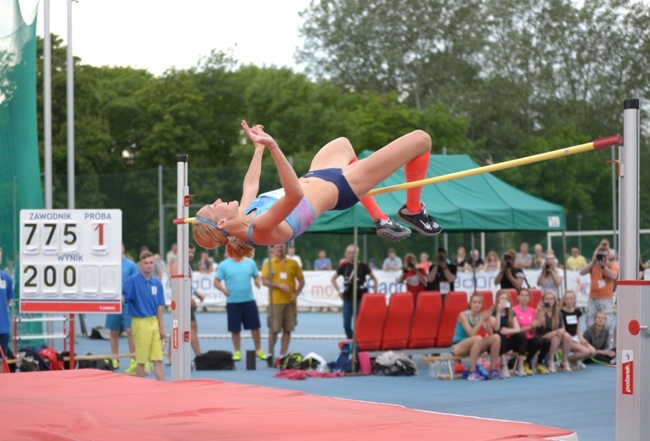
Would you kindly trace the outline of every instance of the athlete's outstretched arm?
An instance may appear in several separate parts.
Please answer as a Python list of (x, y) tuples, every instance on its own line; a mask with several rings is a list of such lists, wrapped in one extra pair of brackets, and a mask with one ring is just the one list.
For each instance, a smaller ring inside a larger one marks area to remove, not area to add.
[[(255, 149), (249, 168), (244, 178), (242, 196), (240, 203), (240, 210), (245, 210), (257, 196), (259, 191), (259, 184), (261, 173), (261, 169), (262, 159), (265, 147), (263, 143), (253, 142)], [(241, 125), (246, 134), (250, 137), (251, 128), (249, 128), (245, 121), (242, 121)], [(263, 131), (263, 126), (259, 126)]]
[[(257, 217), (254, 227), (267, 231), (273, 229), (283, 221), (299, 203), (304, 195), (297, 176), (295, 172), (282, 152), (279, 148), (277, 142), (268, 134), (264, 132), (263, 127), (258, 125), (251, 128), (246, 132), (253, 143), (258, 143), (264, 145), (269, 151), (277, 168), (281, 183), (284, 189), (285, 195), (278, 200), (269, 210)], [(241, 126), (248, 127), (244, 120)]]

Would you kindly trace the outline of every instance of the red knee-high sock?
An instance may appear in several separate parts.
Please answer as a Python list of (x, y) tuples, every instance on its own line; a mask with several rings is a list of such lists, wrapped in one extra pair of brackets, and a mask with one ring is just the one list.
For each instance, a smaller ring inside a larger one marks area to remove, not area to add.
[[(378, 219), (387, 220), (388, 216), (381, 210), (372, 196), (365, 196), (360, 199), (361, 203), (373, 220), (373, 221)], [(358, 158), (354, 157), (349, 163), (351, 164), (358, 161)]]
[[(409, 182), (425, 179), (428, 167), (430, 154), (424, 153), (406, 163), (404, 167), (405, 171), (406, 181)], [(422, 187), (417, 187), (415, 188), (407, 189), (407, 199), (406, 204), (409, 212), (414, 213), (421, 211), (421, 198)]]

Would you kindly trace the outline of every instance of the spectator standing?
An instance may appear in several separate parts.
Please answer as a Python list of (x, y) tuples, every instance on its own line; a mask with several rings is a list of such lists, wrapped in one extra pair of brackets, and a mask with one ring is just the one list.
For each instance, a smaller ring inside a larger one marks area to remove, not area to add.
[(214, 272), (214, 263), (210, 257), (208, 252), (204, 251), (201, 254), (201, 258), (198, 264), (198, 268), (199, 272), (206, 274), (208, 274)]
[(427, 282), (427, 276), (425, 272), (417, 268), (416, 257), (414, 253), (409, 253), (405, 256), (404, 263), (404, 268), (397, 280), (398, 283), (405, 283), (408, 290), (413, 296), (415, 306), (417, 303), (417, 298), (420, 292), (423, 291)]
[(296, 250), (294, 246), (288, 246), (287, 249), (287, 258), (295, 260), (302, 269), (303, 267), (302, 261), (300, 257), (300, 256), (295, 254)]
[(162, 261), (160, 254), (156, 253), (154, 255), (154, 275), (159, 279), (162, 281), (164, 272), (165, 272), (165, 262)]
[(373, 270), (377, 269), (376, 262), (375, 258), (370, 258), (368, 262), (368, 266), (369, 266), (371, 270)]
[(158, 380), (164, 381), (164, 372), (162, 363), (163, 353), (163, 347), (162, 342), (166, 335), (164, 326), (163, 313), (165, 302), (163, 288), (160, 280), (153, 276), (154, 262), (152, 253), (145, 251), (140, 256), (139, 266), (141, 271), (127, 280), (123, 290), (124, 299), (128, 303), (132, 317), (133, 334), (135, 346), (137, 368), (136, 369), (136, 376), (145, 377), (145, 364), (152, 360), (154, 365), (154, 374)]
[(429, 259), (429, 254), (425, 252), (424, 252), (420, 254), (420, 260), (416, 266), (417, 268), (423, 272), (426, 276), (429, 272), (432, 263)]
[(242, 325), (245, 330), (250, 330), (254, 345), (257, 358), (264, 360), (268, 358), (261, 346), (260, 320), (257, 306), (251, 284), (251, 279), (257, 288), (261, 288), (261, 279), (254, 261), (248, 257), (240, 261), (227, 258), (219, 265), (213, 285), (226, 296), (226, 306), (228, 325), (228, 330), (231, 334), (234, 350), (233, 361), (241, 361), (241, 331)]
[(495, 284), (500, 284), (501, 289), (515, 289), (518, 291), (522, 288), (525, 280), (525, 275), (523, 271), (515, 265), (516, 252), (513, 250), (508, 250), (504, 255), (504, 264), (495, 279)]
[(527, 269), (531, 268), (533, 260), (533, 256), (529, 254), (529, 247), (528, 243), (524, 242), (520, 246), (520, 252), (516, 254), (515, 265), (519, 268), (523, 269)]
[[(117, 356), (119, 353), (119, 337), (122, 330), (126, 333), (128, 347), (131, 354), (135, 353), (135, 347), (132, 330), (132, 318), (129, 309), (129, 304), (124, 303), (120, 314), (106, 314), (105, 326), (110, 332), (109, 341), (112, 355)], [(122, 260), (121, 264), (122, 270), (122, 288), (123, 290), (128, 279), (138, 273), (138, 269), (136, 265), (133, 261), (126, 257), (124, 245), (122, 245)], [(131, 374), (135, 374), (137, 367), (136, 360), (132, 358), (129, 367), (125, 372)], [(112, 358), (112, 366), (114, 370), (119, 369), (119, 358)]]
[(170, 250), (166, 255), (167, 271), (168, 275), (171, 277), (172, 274), (176, 274), (177, 272), (178, 257), (177, 252), (177, 243), (173, 243)]
[(296, 261), (286, 257), (286, 244), (275, 244), (272, 249), (273, 253), (269, 264), (269, 260), (263, 264), (262, 273), (262, 281), (263, 285), (271, 288), (270, 309), (268, 316), (268, 323), (270, 330), (268, 342), (270, 354), (274, 354), (274, 346), (280, 332), (282, 330), (280, 354), (278, 358), (285, 356), (288, 352), (291, 339), (291, 334), (297, 324), (297, 299), (303, 289), (305, 282), (302, 270)]
[(545, 261), (537, 281), (537, 284), (542, 292), (552, 291), (559, 299), (563, 278), (562, 274), (558, 271), (557, 264), (557, 259), (553, 256), (548, 256)]
[(447, 293), (454, 290), (454, 283), (456, 279), (457, 271), (457, 266), (454, 264), (449, 262), (446, 249), (440, 246), (437, 251), (437, 258), (431, 267), (427, 279), (427, 283), (425, 287), (426, 291), (438, 291), (442, 294), (443, 303)]
[(487, 256), (486, 259), (487, 261), (485, 266), (485, 270), (488, 271), (500, 271), (501, 267), (501, 261), (498, 255), (495, 251), (490, 251)]
[(580, 254), (578, 247), (571, 247), (571, 255), (567, 258), (565, 266), (567, 270), (580, 270), (588, 265), (587, 261), (586, 261), (585, 257)]
[(593, 324), (596, 312), (603, 311), (606, 315), (608, 324), (613, 323), (613, 300), (614, 286), (618, 276), (618, 266), (609, 248), (609, 240), (603, 239), (593, 253), (591, 261), (585, 267), (580, 270), (580, 275), (590, 274), (590, 288), (589, 297), (587, 305), (587, 328)]
[(545, 259), (546, 259), (546, 255), (543, 253), (541, 244), (536, 244), (534, 247), (534, 253), (532, 257), (531, 269), (540, 269), (543, 267)]
[(387, 253), (388, 251), (388, 257), (385, 258), (382, 265), (382, 269), (385, 271), (401, 271), (403, 267), (403, 263), (400, 257), (397, 256), (394, 248), (388, 248)]
[(318, 258), (314, 262), (314, 270), (319, 271), (327, 271), (332, 270), (332, 263), (330, 259), (326, 255), (326, 251), (322, 248), (318, 253)]
[[(354, 271), (355, 245), (349, 245), (345, 251), (346, 263), (338, 267), (336, 272), (331, 279), (331, 283), (339, 294), (343, 301), (343, 307), (342, 311), (343, 317), (343, 326), (348, 339), (353, 339), (353, 330), (352, 325), (354, 302), (353, 297), (354, 283), (356, 284), (357, 290), (357, 298), (356, 307), (357, 315), (360, 308), (362, 296), (368, 292), (367, 278), (372, 279), (376, 291), (378, 284), (378, 280), (368, 265), (358, 260), (356, 276)], [(343, 277), (343, 290), (342, 292), (338, 282), (339, 277)]]
[[(2, 349), (4, 356), (7, 357), (8, 351), (8, 346), (11, 328), (8, 309), (10, 303), (14, 297), (13, 284), (13, 279), (9, 274), (3, 271), (0, 271), (0, 302), (3, 302), (0, 305), (0, 346)], [(2, 248), (0, 248), (0, 263), (2, 260)]]

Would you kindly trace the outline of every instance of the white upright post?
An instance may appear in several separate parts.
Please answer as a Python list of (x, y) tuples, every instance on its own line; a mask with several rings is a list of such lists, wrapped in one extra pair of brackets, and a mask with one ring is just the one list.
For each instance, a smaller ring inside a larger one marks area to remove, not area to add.
[[(172, 295), (171, 307), (172, 311), (172, 325), (170, 342), (172, 353), (172, 381), (190, 379), (190, 352), (191, 348), (190, 341), (191, 332), (190, 309), (191, 277), (188, 258), (189, 232), (189, 225), (184, 223), (177, 226), (177, 250), (178, 261), (176, 274), (170, 274)], [(177, 155), (177, 218), (189, 218), (188, 156), (187, 155)]]
[(639, 196), (640, 192), (639, 169), (639, 147), (640, 131), (638, 99), (625, 99), (624, 104), (624, 145), (621, 156), (619, 211), (620, 225), (620, 268), (617, 295), (617, 327), (616, 430), (616, 439), (620, 441), (640, 441), (646, 439), (650, 431), (650, 384), (648, 384), (648, 369), (650, 365), (650, 340), (647, 333), (647, 327), (650, 323), (650, 281), (637, 280), (639, 271)]

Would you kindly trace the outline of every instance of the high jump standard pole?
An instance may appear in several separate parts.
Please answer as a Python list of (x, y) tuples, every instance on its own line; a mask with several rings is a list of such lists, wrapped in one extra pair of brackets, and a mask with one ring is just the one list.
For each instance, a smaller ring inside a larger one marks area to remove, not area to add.
[[(191, 325), (190, 321), (191, 275), (188, 258), (189, 224), (177, 224), (177, 254), (178, 258), (176, 274), (171, 274), (171, 295), (172, 325), (170, 342), (172, 355), (172, 381), (190, 379), (190, 347)], [(188, 183), (188, 154), (177, 155), (177, 217), (187, 217), (189, 212), (190, 197)]]

